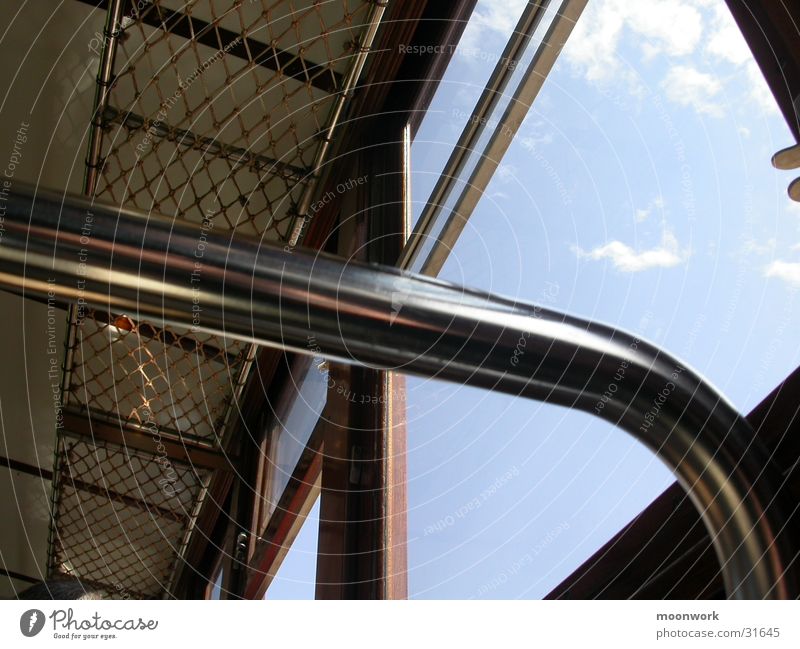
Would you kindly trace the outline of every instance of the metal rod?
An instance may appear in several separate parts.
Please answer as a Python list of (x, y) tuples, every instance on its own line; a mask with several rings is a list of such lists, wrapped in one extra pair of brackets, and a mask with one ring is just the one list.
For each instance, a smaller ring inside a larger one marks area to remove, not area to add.
[[(185, 523), (189, 517), (177, 510), (171, 510), (148, 501), (115, 491), (107, 487), (105, 476), (101, 478), (102, 482), (98, 484), (90, 483), (75, 477), (68, 467), (61, 472), (61, 483), (77, 491), (82, 491), (97, 497), (106, 499), (110, 502), (121, 504), (125, 506), (137, 509), (148, 514), (152, 517), (156, 516), (169, 519), (176, 522)], [(88, 529), (90, 524), (86, 521)]]
[(84, 182), (84, 194), (91, 196), (95, 192), (99, 168), (102, 163), (103, 120), (113, 82), (115, 60), (119, 36), (122, 32), (122, 17), (124, 0), (109, 0), (104, 31), (104, 37), (100, 55), (100, 63), (97, 77), (92, 118), (89, 135), (89, 141)]
[[(114, 70), (119, 38), (123, 31), (122, 22), (125, 0), (108, 0), (103, 33), (103, 42), (101, 47), (92, 114), (89, 130), (89, 137), (83, 185), (83, 193), (88, 196), (93, 196), (96, 190), (99, 171), (103, 163), (102, 155), (103, 129), (105, 115), (114, 78)], [(69, 401), (72, 364), (75, 347), (76, 329), (73, 324), (74, 320), (73, 307), (68, 310), (68, 326), (65, 355), (62, 375), (61, 390), (62, 403), (66, 405)], [(57, 466), (53, 472), (57, 475)]]
[[(232, 3), (230, 8), (210, 23), (200, 19), (190, 13), (191, 3), (181, 3), (187, 8), (186, 12), (172, 10), (150, 0), (145, 3), (139, 0), (131, 5), (131, 17), (145, 25), (203, 45), (212, 49), (221, 49), (227, 46), (227, 53), (240, 59), (282, 74), (301, 83), (307, 83), (327, 93), (334, 92), (340, 75), (326, 65), (305, 60), (297, 54), (277, 48), (271, 43), (265, 43), (251, 36), (268, 39), (266, 24), (243, 37), (240, 32), (221, 27), (221, 18), (231, 14), (237, 7)], [(108, 4), (108, 0), (78, 0), (102, 9)]]
[[(441, 196), (435, 193), (431, 197), (423, 215), (428, 220), (420, 222), (401, 257), (401, 268), (418, 270), (422, 274), (434, 277), (438, 275), (504, 156), (531, 107), (588, 0), (564, 0), (535, 53), (501, 118), (496, 125), (489, 141), (481, 152), (476, 153), (473, 148), (464, 151), (465, 159), (473, 155), (478, 155), (478, 159), (468, 179), (460, 179), (457, 174), (463, 171), (463, 164), (456, 170), (446, 168), (444, 172), (451, 176), (448, 180), (449, 191), (459, 182), (463, 187), (452, 209), (448, 209), (440, 230), (436, 232), (437, 221), (441, 220), (442, 212), (450, 191)], [(424, 243), (429, 240), (434, 242), (426, 257), (421, 259)], [(489, 122), (489, 112), (478, 118), (484, 122)]]
[(155, 119), (148, 119), (130, 111), (123, 111), (108, 105), (103, 113), (106, 125), (118, 124), (130, 130), (143, 130), (186, 149), (194, 149), (212, 157), (230, 160), (232, 168), (238, 166), (259, 170), (270, 176), (275, 176), (298, 183), (303, 183), (308, 175), (308, 170), (258, 154), (251, 150), (227, 144), (214, 137), (200, 136), (188, 130), (175, 127)]
[[(83, 193), (90, 197), (95, 194), (100, 169), (103, 163), (102, 154), (104, 112), (108, 105), (109, 98), (114, 79), (114, 69), (119, 40), (122, 30), (123, 6), (127, 0), (108, 0), (93, 104), (83, 182)], [(62, 406), (70, 405), (70, 389), (72, 369), (78, 331), (74, 324), (75, 310), (74, 306), (70, 306), (67, 317), (68, 321), (65, 343), (65, 352), (62, 370), (60, 394)], [(48, 573), (51, 574), (59, 568), (53, 563), (56, 552), (56, 545), (59, 541), (55, 517), (59, 497), (56, 478), (52, 484), (50, 503), (50, 517), (48, 535)], [(61, 474), (61, 458), (59, 452), (54, 452), (52, 473), (54, 477)]]
[(403, 200), (402, 240), (403, 246), (407, 245), (410, 235), (413, 222), (412, 183), (411, 151), (412, 145), (411, 124), (407, 123), (403, 129), (402, 155), (403, 159), (402, 169), (403, 177)]
[[(127, 453), (137, 450), (152, 456), (153, 440), (153, 433), (142, 426), (110, 417), (105, 413), (88, 410), (81, 411), (72, 408), (64, 410), (64, 428), (61, 435), (86, 440), (94, 444), (111, 444), (122, 449)], [(232, 464), (239, 459), (237, 455), (220, 452), (207, 444), (169, 431), (159, 429), (160, 443), (164, 445), (166, 459), (199, 469), (232, 471)]]
[(695, 504), (712, 536), (729, 596), (739, 598), (795, 598), (798, 594), (796, 576), (790, 568), (795, 549), (784, 526), (787, 520), (775, 500), (780, 476), (750, 426), (707, 382), (660, 349), (619, 330), (549, 310), (384, 267), (351, 263), (333, 257), (266, 245), (259, 241), (201, 232), (199, 226), (90, 203), (87, 199), (43, 192), (17, 185), (9, 197), (4, 232), (0, 245), (0, 284), (40, 295), (50, 293), (88, 307), (110, 309), (309, 355), (463, 383), (582, 410), (603, 418), (631, 433), (670, 467)]
[(298, 204), (297, 213), (292, 225), (288, 242), (293, 247), (299, 243), (308, 220), (308, 213), (323, 172), (322, 168), (324, 164), (336, 130), (346, 103), (350, 98), (364, 68), (387, 5), (387, 0), (376, 0), (369, 11), (365, 32), (360, 42), (356, 45), (357, 49), (354, 60), (337, 95), (324, 132), (320, 134), (321, 142), (311, 167), (311, 174)]
[(432, 191), (409, 240), (401, 255), (399, 267), (408, 269), (429, 236), (442, 209), (475, 148), (514, 73), (531, 40), (547, 10), (550, 0), (529, 0), (513, 31), (460, 136)]

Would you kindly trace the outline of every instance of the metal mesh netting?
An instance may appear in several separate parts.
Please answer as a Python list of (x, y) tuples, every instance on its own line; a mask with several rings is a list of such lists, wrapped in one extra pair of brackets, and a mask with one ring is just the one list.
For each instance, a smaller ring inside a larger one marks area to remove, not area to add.
[[(337, 93), (358, 49), (372, 3), (353, 0), (313, 1), (141, 0), (122, 3), (122, 21), (115, 33), (117, 46), (110, 87), (92, 120), (102, 141), (98, 156), (87, 160), (87, 185), (97, 200), (196, 223), (199, 230), (227, 231), (285, 242), (313, 172)], [(90, 311), (80, 318), (72, 309), (63, 398), (65, 407), (85, 417), (90, 413), (125, 426), (154, 425), (169, 434), (219, 447), (255, 351), (253, 346), (133, 319), (129, 315)], [(54, 517), (50, 548), (50, 572), (75, 574), (117, 596), (122, 590), (131, 597), (155, 597), (167, 594), (187, 538), (188, 522), (204, 493), (204, 477), (180, 464), (181, 499), (167, 498), (158, 486), (159, 458), (112, 445), (75, 441), (68, 431), (59, 437), (59, 471), (54, 480)]]
[(60, 488), (56, 493), (56, 526), (52, 541), (51, 570), (78, 575), (89, 583), (105, 585), (110, 596), (137, 598), (157, 596), (167, 587), (172, 575), (174, 560), (190, 517), (193, 503), (208, 476), (208, 472), (196, 471), (193, 467), (172, 461), (156, 460), (150, 455), (107, 443), (72, 438), (65, 435), (58, 440), (58, 476)]
[[(125, 316), (110, 317), (104, 312), (88, 311), (72, 347), (70, 382), (70, 405), (78, 405), (93, 411), (113, 414), (115, 418), (138, 425), (153, 423), (163, 430), (215, 444), (223, 431), (231, 395), (243, 380), (242, 373), (248, 359), (249, 345), (209, 335), (191, 333), (185, 329), (157, 327), (146, 323), (135, 323)], [(148, 422), (141, 414), (146, 407)]]
[(182, 1), (149, 4), (135, 21), (124, 21), (117, 57), (117, 72), (103, 120), (105, 146), (96, 192), (99, 198), (197, 222), (209, 216), (217, 227), (275, 239), (287, 238), (289, 225), (311, 170), (339, 80), (353, 53), (370, 4), (362, 2), (233, 2), (192, 2), (181, 12)]

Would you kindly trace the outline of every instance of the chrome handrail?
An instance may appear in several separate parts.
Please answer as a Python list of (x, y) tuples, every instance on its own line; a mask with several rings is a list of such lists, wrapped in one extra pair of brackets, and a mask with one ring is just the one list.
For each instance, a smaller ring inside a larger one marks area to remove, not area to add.
[(784, 528), (786, 518), (774, 501), (780, 477), (748, 423), (706, 381), (665, 352), (625, 332), (553, 311), (383, 267), (348, 263), (341, 259), (208, 232), (208, 228), (91, 203), (83, 198), (38, 191), (15, 184), (6, 201), (7, 210), (0, 238), (0, 285), (31, 295), (54, 296), (92, 307), (122, 312), (134, 319), (149, 318), (292, 351), (473, 385), (582, 410), (619, 425), (652, 450), (672, 469), (698, 509), (715, 545), (728, 595), (737, 598), (795, 598), (799, 593), (791, 563), (795, 548)]

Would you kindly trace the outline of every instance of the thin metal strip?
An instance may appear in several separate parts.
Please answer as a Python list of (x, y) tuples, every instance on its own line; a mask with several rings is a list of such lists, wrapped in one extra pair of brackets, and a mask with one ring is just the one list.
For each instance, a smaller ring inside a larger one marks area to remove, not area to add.
[[(229, 43), (236, 43), (227, 50), (232, 55), (261, 66), (272, 71), (281, 71), (285, 76), (311, 85), (329, 94), (335, 91), (340, 81), (340, 75), (325, 63), (315, 63), (307, 61), (298, 55), (251, 38), (242, 38), (240, 34), (207, 22), (189, 14), (164, 8), (153, 2), (134, 1), (141, 5), (135, 15), (144, 24), (201, 44), (214, 49), (220, 49)], [(107, 8), (109, 0), (78, 0), (83, 3), (99, 8)]]
[(372, 4), (366, 23), (364, 34), (347, 75), (337, 95), (324, 132), (320, 134), (321, 142), (311, 166), (311, 175), (300, 199), (288, 243), (291, 248), (301, 242), (308, 219), (308, 213), (325, 171), (323, 167), (344, 109), (360, 77), (370, 52), (386, 8), (386, 1), (377, 0)]
[(104, 126), (116, 124), (132, 130), (146, 131), (162, 139), (176, 143), (180, 147), (195, 149), (215, 158), (230, 160), (233, 167), (244, 167), (254, 169), (265, 174), (274, 175), (298, 183), (304, 182), (308, 175), (308, 171), (285, 162), (276, 160), (247, 149), (230, 145), (215, 138), (198, 135), (189, 130), (174, 127), (154, 119), (147, 119), (130, 111), (123, 111), (111, 106), (106, 106), (104, 112)]
[[(440, 231), (436, 232), (437, 225), (443, 214), (442, 209), (449, 193), (432, 195), (424, 214), (426, 221), (420, 223), (403, 253), (401, 267), (414, 270), (431, 277), (437, 276), (487, 187), (531, 107), (588, 0), (564, 0), (546, 33), (501, 119), (497, 123), (490, 139), (484, 150), (480, 152), (478, 160), (469, 178), (463, 181), (463, 188), (456, 202), (446, 215)], [(452, 189), (458, 180), (457, 172), (463, 171), (463, 164), (457, 169), (446, 168), (448, 189)], [(432, 238), (435, 243), (424, 259), (420, 259), (424, 242)], [(490, 121), (489, 113), (481, 114), (480, 122)], [(475, 152), (468, 148), (464, 153), (464, 159)]]
[(546, 12), (550, 0), (530, 0), (519, 19), (476, 105), (436, 183), (404, 250), (398, 264), (402, 268), (409, 269), (429, 236), (441, 212), (442, 207), (452, 192), (455, 186), (489, 121), (489, 117), (496, 108), (514, 74), (517, 65), (527, 49)]

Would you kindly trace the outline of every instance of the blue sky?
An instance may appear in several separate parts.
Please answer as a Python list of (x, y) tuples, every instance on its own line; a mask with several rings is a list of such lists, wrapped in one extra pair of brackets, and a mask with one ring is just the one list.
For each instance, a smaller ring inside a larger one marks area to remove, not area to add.
[[(712, 381), (740, 410), (747, 412), (799, 363), (800, 347), (791, 333), (800, 326), (800, 209), (785, 196), (792, 175), (771, 169), (770, 155), (791, 143), (789, 132), (722, 0), (592, 0), (513, 144), (439, 277), (549, 306), (639, 333), (679, 356)], [(409, 593), (416, 598), (538, 598), (547, 593), (673, 481), (668, 471), (647, 451), (623, 433), (588, 415), (470, 388), (409, 379)], [(481, 0), (412, 148), (413, 197), (418, 215), (524, 5), (524, 0)], [(275, 584), (313, 581), (313, 573), (286, 566)]]

